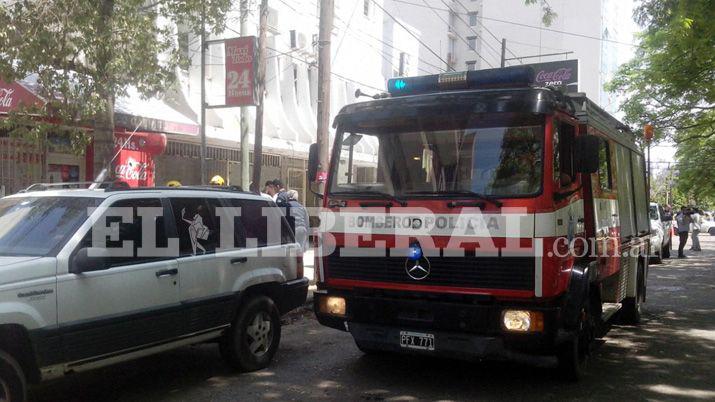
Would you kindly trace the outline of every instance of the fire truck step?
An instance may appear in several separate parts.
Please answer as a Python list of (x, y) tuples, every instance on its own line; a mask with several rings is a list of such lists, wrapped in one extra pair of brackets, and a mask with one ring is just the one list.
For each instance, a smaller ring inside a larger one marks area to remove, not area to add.
[(621, 307), (621, 303), (603, 303), (602, 306), (602, 321), (605, 322), (609, 322), (612, 317), (619, 311)]

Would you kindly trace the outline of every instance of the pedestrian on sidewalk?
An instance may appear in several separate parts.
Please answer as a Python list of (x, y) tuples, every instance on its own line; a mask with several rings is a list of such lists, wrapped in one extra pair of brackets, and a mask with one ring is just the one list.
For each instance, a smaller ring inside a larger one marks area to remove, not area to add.
[(296, 242), (301, 245), (303, 252), (307, 249), (308, 236), (309, 230), (309, 216), (307, 210), (298, 200), (298, 192), (295, 190), (288, 190), (287, 192), (289, 207), (289, 214), (292, 218), (293, 228), (295, 234)]
[(702, 211), (695, 207), (691, 216), (692, 221), (691, 225), (692, 233), (692, 244), (690, 250), (693, 251), (701, 251), (701, 248), (699, 240), (699, 234), (701, 229), (702, 219)]
[(681, 210), (675, 217), (679, 237), (678, 258), (686, 258), (684, 252), (684, 248), (686, 244), (688, 237), (689, 228), (692, 221), (690, 214), (690, 212), (685, 206), (681, 206)]

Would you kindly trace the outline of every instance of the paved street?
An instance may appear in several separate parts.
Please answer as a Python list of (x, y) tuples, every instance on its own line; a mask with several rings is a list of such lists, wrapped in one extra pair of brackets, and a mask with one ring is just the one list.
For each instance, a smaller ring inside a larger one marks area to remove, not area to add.
[(616, 326), (594, 353), (587, 378), (576, 384), (559, 381), (548, 368), (518, 363), (470, 363), (400, 356), (364, 356), (357, 350), (348, 334), (319, 326), (310, 313), (293, 315), (284, 329), (281, 348), (271, 369), (249, 374), (235, 374), (224, 366), (214, 345), (189, 347), (136, 361), (56, 381), (31, 389), (30, 401), (78, 401), (111, 400), (131, 401), (268, 400), (411, 400), (415, 399), (482, 400), (549, 400), (570, 398), (584, 400), (715, 400), (715, 254), (715, 236), (701, 236), (704, 251), (684, 260), (669, 260), (664, 264), (651, 267), (645, 321), (640, 327)]

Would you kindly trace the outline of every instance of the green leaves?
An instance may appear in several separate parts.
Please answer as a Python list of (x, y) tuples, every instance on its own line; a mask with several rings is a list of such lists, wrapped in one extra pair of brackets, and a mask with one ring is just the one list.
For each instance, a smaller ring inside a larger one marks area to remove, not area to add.
[(678, 189), (694, 201), (715, 195), (715, 23), (715, 0), (646, 0), (636, 11), (636, 19), (644, 29), (640, 37), (640, 45), (633, 60), (621, 67), (613, 80), (607, 84), (607, 89), (621, 93), (626, 99), (621, 108), (624, 112), (628, 123), (641, 127), (648, 122), (656, 127), (656, 141), (667, 137), (679, 144), (676, 158), (678, 162)]
[(57, 126), (89, 126), (101, 116), (111, 115), (111, 100), (125, 93), (129, 86), (135, 86), (144, 96), (152, 96), (162, 92), (176, 80), (176, 70), (185, 60), (179, 51), (175, 26), (178, 21), (199, 33), (202, 9), (206, 14), (206, 25), (214, 32), (223, 31), (225, 16), (230, 7), (230, 0), (27, 0), (0, 4), (0, 78), (10, 82), (38, 73), (39, 95), (48, 100), (46, 107), (35, 110), (22, 110), (12, 114), (6, 124), (15, 126), (18, 133), (32, 137), (29, 133), (43, 128), (56, 129), (36, 123), (31, 130), (19, 128), (32, 122), (25, 117), (29, 112), (37, 115), (44, 121), (52, 121)]

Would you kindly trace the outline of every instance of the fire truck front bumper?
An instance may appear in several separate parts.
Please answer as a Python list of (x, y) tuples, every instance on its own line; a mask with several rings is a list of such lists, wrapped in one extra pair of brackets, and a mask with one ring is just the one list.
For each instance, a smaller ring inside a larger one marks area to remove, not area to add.
[[(325, 298), (332, 297), (325, 294), (316, 294), (314, 299), (316, 316), (322, 325), (350, 332), (361, 349), (394, 352), (424, 354), (457, 359), (513, 359), (525, 355), (551, 355), (560, 343), (570, 338), (571, 334), (563, 330), (559, 319), (561, 309), (555, 305), (538, 307), (521, 305), (492, 303), (479, 304), (449, 301), (406, 300), (401, 298), (366, 297), (344, 294), (345, 306), (345, 316), (326, 313)], [(538, 311), (543, 320), (540, 330), (520, 333), (507, 331), (503, 325), (503, 312), (516, 309)]]

